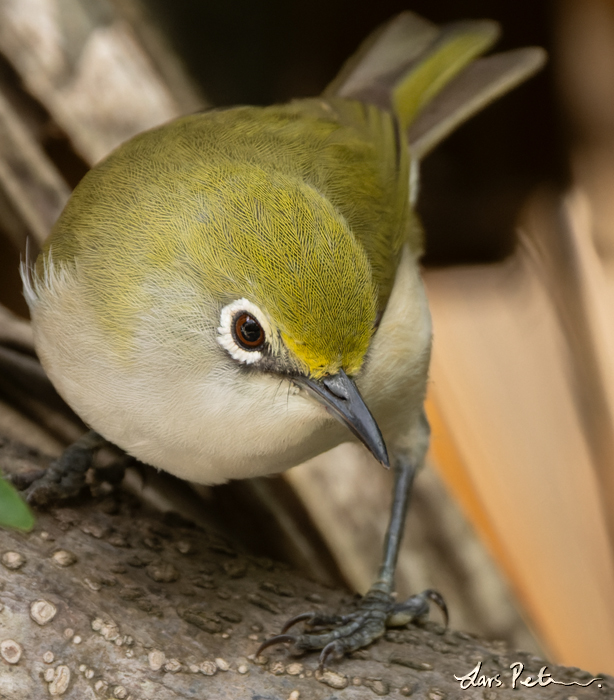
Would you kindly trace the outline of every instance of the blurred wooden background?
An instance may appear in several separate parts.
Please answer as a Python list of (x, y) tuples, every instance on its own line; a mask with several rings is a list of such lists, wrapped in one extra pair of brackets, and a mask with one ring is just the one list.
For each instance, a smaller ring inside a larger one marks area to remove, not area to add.
[[(418, 480), (399, 571), (399, 595), (435, 586), (448, 600), (454, 625), (597, 672), (614, 672), (614, 332), (614, 93), (614, 4), (613, 0), (384, 2), (361, 5), (344, 0), (324, 2), (171, 2), (163, 0), (0, 0), (0, 432), (55, 455), (84, 428), (46, 383), (34, 357), (17, 268), (28, 238), (35, 253), (73, 187), (91, 165), (132, 134), (181, 114), (211, 105), (269, 102), (319, 93), (366, 33), (395, 13), (409, 8), (439, 23), (469, 17), (490, 17), (502, 23), (504, 34), (498, 50), (537, 43), (551, 51), (548, 69), (464, 126), (424, 162), (420, 210), (427, 230), (426, 281), (434, 319), (435, 344), (428, 409), (434, 432), (429, 466)], [(130, 484), (158, 505), (214, 519), (253, 552), (285, 559), (321, 580), (365, 591), (376, 569), (387, 515), (391, 479), (359, 448), (344, 446), (282, 476), (190, 491), (171, 478), (143, 470), (130, 476)]]

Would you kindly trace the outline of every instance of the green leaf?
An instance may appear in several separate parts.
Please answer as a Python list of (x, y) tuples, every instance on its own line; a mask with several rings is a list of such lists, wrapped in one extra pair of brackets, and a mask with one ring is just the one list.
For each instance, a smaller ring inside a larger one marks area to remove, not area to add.
[(35, 521), (34, 517), (27, 505), (11, 484), (0, 477), (0, 527), (9, 527), (21, 530), (28, 531), (33, 528)]

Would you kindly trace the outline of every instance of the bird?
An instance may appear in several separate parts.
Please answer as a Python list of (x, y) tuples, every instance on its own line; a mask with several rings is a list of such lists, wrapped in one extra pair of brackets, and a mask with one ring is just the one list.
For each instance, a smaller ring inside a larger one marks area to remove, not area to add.
[[(91, 170), (78, 185), (35, 262), (21, 264), (25, 295), (30, 308), (37, 353), (56, 390), (92, 430), (73, 446), (28, 493), (33, 503), (47, 489), (73, 488), (89, 463), (83, 456), (106, 440), (145, 463), (203, 485), (281, 472), (348, 441), (359, 441), (381, 464), (394, 470), (394, 495), (381, 570), (356, 612), (326, 617), (309, 611), (288, 622), (282, 631), (259, 648), (288, 641), (298, 651), (321, 650), (320, 665), (378, 640), (388, 627), (427, 615), (431, 601), (447, 612), (442, 596), (430, 589), (397, 604), (394, 597), (394, 573), (413, 479), (424, 461), (430, 438), (424, 408), (432, 335), (428, 303), (420, 275), (423, 231), (415, 211), (421, 159), (460, 123), (539, 69), (546, 59), (542, 49), (531, 47), (479, 59), (498, 38), (499, 26), (490, 20), (461, 21), (439, 27), (411, 12), (402, 12), (368, 38), (322, 95), (264, 107), (219, 108), (185, 116), (131, 138)], [(308, 625), (302, 634), (287, 631), (300, 620)]]

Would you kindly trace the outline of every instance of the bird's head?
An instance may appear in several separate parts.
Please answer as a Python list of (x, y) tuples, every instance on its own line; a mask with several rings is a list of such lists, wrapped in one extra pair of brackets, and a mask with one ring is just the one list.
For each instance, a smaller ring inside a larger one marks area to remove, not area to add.
[(218, 183), (229, 182), (229, 187), (208, 200), (208, 226), (214, 228), (218, 254), (214, 279), (209, 280), (210, 289), (224, 303), (220, 311), (217, 340), (232, 362), (248, 371), (267, 372), (286, 377), (323, 405), (364, 443), (381, 463), (388, 464), (386, 449), (379, 428), (364, 402), (353, 380), (363, 366), (378, 318), (378, 296), (370, 263), (364, 250), (355, 239), (343, 218), (321, 194), (303, 182), (284, 175), (249, 168), (229, 179), (215, 178)]

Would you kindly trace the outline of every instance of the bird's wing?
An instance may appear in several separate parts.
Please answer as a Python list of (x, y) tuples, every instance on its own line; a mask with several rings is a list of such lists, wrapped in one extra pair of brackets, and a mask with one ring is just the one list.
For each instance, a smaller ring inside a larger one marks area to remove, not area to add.
[(478, 57), (490, 48), (500, 35), (498, 23), (488, 20), (466, 21), (453, 23), (440, 27), (410, 12), (404, 12), (371, 35), (345, 64), (338, 75), (325, 91), (325, 97), (337, 96), (369, 103), (396, 113), (402, 126), (407, 130), (409, 148), (414, 158), (421, 159), (457, 127), (487, 105), (537, 71), (545, 63), (546, 53), (542, 48), (530, 47), (479, 59)]

